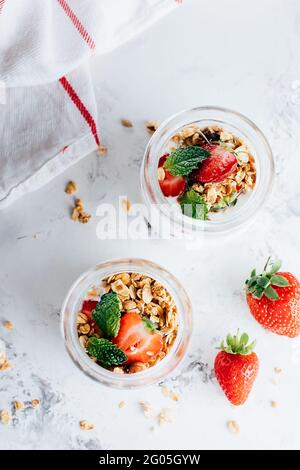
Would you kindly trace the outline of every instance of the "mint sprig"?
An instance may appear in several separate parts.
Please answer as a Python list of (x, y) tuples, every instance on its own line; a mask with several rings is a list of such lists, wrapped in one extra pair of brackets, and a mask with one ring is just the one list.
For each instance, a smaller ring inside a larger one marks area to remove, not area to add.
[(103, 338), (91, 337), (88, 342), (87, 346), (87, 350), (89, 354), (93, 357), (95, 357), (100, 364), (106, 367), (112, 367), (120, 365), (124, 363), (128, 359), (125, 353), (115, 345), (108, 340)]
[(262, 273), (258, 275), (256, 273), (256, 269), (252, 270), (250, 277), (246, 282), (247, 290), (255, 299), (261, 299), (263, 295), (264, 295), (271, 300), (278, 300), (279, 296), (276, 290), (271, 286), (286, 287), (290, 286), (289, 281), (283, 276), (277, 274), (281, 266), (281, 262), (279, 260), (274, 262), (275, 263), (270, 263), (270, 259), (269, 257)]
[(173, 176), (185, 176), (189, 174), (194, 170), (198, 168), (200, 163), (206, 159), (210, 154), (208, 151), (198, 146), (191, 146), (184, 148), (179, 148), (175, 150), (169, 155), (164, 164), (164, 168)]
[(103, 294), (95, 309), (93, 311), (91, 315), (93, 320), (95, 320), (97, 324), (100, 328), (103, 334), (108, 337), (116, 337), (118, 333), (120, 326), (120, 318), (121, 314), (120, 303), (118, 296), (114, 291), (109, 293)]
[(183, 214), (189, 217), (200, 220), (207, 220), (208, 208), (203, 196), (199, 195), (195, 190), (191, 188), (185, 193), (180, 197), (179, 196), (178, 201), (181, 207)]

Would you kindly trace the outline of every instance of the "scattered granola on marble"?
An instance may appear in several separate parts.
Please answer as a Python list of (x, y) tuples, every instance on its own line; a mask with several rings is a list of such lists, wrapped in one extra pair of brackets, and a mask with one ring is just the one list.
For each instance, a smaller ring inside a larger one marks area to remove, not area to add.
[(100, 155), (103, 155), (107, 153), (108, 151), (108, 150), (107, 146), (101, 145), (98, 147), (98, 151)]
[(154, 120), (149, 120), (148, 122), (147, 120), (146, 127), (147, 129), (150, 134), (152, 134), (157, 130), (159, 126), (159, 122)]
[(72, 216), (72, 220), (77, 221), (81, 223), (85, 224), (89, 222), (91, 218), (91, 215), (85, 212), (83, 203), (81, 199), (76, 199), (75, 203), (75, 207), (73, 208), (71, 218)]
[(79, 426), (81, 430), (92, 430), (96, 427), (95, 426), (94, 424), (89, 422), (85, 420), (81, 420), (79, 423)]
[(121, 122), (122, 126), (129, 128), (132, 128), (133, 126), (133, 124), (131, 120), (127, 119), (123, 119), (125, 118), (121, 119)]
[(77, 190), (77, 186), (76, 182), (71, 180), (71, 181), (68, 182), (65, 189), (65, 192), (70, 195), (74, 194)]
[(2, 371), (2, 372), (10, 370), (12, 367), (12, 366), (5, 353), (0, 351), (0, 371)]
[[(101, 285), (95, 286), (89, 290), (80, 310), (77, 315), (77, 331), (80, 344), (91, 358), (101, 366), (110, 370), (117, 374), (132, 374), (140, 372), (154, 366), (166, 356), (172, 347), (176, 338), (178, 330), (178, 313), (174, 300), (162, 284), (146, 275), (134, 272), (124, 272), (112, 275), (101, 281)], [(176, 401), (177, 397), (174, 392), (171, 398)]]
[(238, 423), (234, 420), (231, 420), (227, 422), (227, 426), (229, 431), (234, 434), (239, 434), (240, 432), (240, 427)]
[(130, 200), (127, 198), (123, 198), (121, 204), (122, 208), (124, 212), (129, 213), (131, 209), (132, 205)]
[(10, 331), (14, 329), (14, 325), (12, 321), (8, 320), (7, 320), (5, 321), (4, 321), (3, 325), (5, 329), (8, 329), (6, 330)]
[(4, 425), (9, 425), (11, 423), (12, 419), (11, 415), (8, 410), (4, 410), (6, 409), (0, 411), (0, 422)]

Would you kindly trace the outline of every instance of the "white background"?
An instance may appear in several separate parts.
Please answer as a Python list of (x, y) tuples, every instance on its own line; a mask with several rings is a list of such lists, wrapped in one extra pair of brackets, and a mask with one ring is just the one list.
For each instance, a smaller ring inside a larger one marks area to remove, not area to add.
[[(103, 449), (299, 448), (300, 341), (280, 337), (266, 332), (252, 319), (245, 302), (243, 287), (246, 278), (254, 266), (261, 267), (269, 254), (284, 259), (284, 268), (299, 275), (300, 194), (299, 189), (300, 87), (300, 6), (298, 0), (192, 0), (181, 5), (144, 34), (111, 54), (94, 60), (92, 68), (98, 101), (102, 142), (110, 148), (107, 156), (91, 155), (41, 190), (25, 197), (0, 214), (1, 243), (0, 248), (0, 320), (10, 319), (15, 323), (14, 332), (7, 332), (1, 325), (0, 336), (5, 340), (13, 369), (0, 375), (0, 409), (10, 409), (12, 400), (41, 399), (41, 407), (17, 413), (10, 427), (0, 426), (0, 449)], [(117, 204), (119, 195), (127, 195), (132, 202), (139, 201), (139, 166), (148, 137), (144, 123), (148, 118), (161, 120), (182, 109), (206, 104), (225, 106), (242, 112), (256, 122), (270, 141), (276, 161), (276, 184), (270, 201), (248, 233), (240, 234), (219, 244), (206, 244), (200, 252), (186, 251), (181, 243), (164, 241), (99, 241), (96, 236), (96, 208), (101, 201)], [(59, 328), (59, 310), (67, 290), (80, 273), (96, 263), (112, 257), (145, 257), (160, 263), (175, 274), (184, 284), (193, 301), (195, 330), (190, 352), (183, 367), (167, 384), (181, 395), (178, 404), (164, 397), (159, 386), (137, 391), (117, 391), (100, 386), (83, 375), (72, 363), (65, 351)], [(238, 326), (256, 339), (261, 370), (246, 406), (235, 408), (227, 402), (212, 374), (213, 361), (219, 341), (229, 331), (234, 332)], [(63, 192), (68, 179), (74, 179), (79, 187), (78, 193), (94, 217), (88, 225), (77, 224), (70, 219), (71, 198)], [(140, 409), (139, 400), (149, 400), (157, 414), (163, 407), (172, 409), (173, 423), (158, 428), (155, 418), (146, 420)], [(225, 423), (232, 418), (239, 423), (242, 432), (237, 436), (229, 432)], [(80, 431), (78, 423), (83, 418), (97, 425), (94, 431)], [(124, 129), (119, 122), (124, 117), (134, 121), (134, 129)], [(274, 374), (274, 367), (283, 367), (282, 375)], [(125, 399), (127, 406), (120, 410), (117, 403)], [(271, 408), (270, 400), (278, 401), (278, 409)]]

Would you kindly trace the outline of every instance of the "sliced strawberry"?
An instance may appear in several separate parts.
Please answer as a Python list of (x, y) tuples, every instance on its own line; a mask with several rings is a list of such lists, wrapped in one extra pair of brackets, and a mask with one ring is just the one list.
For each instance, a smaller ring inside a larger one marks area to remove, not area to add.
[(158, 167), (163, 167), (164, 164), (169, 155), (168, 153), (160, 157)]
[[(166, 197), (176, 197), (180, 195), (185, 191), (186, 187), (186, 178), (182, 176), (175, 176), (171, 175), (171, 173), (164, 169), (163, 176), (164, 174), (164, 179), (159, 181), (160, 186), (163, 193)], [(159, 163), (158, 168), (162, 168), (165, 162), (169, 155), (170, 154), (165, 154), (159, 158)]]
[(85, 300), (82, 305), (81, 312), (85, 314), (88, 318), (89, 322), (90, 321), (92, 320), (91, 315), (92, 312), (96, 307), (98, 303), (98, 301), (90, 300)]
[(163, 344), (161, 335), (152, 331), (147, 327), (147, 323), (143, 321), (139, 314), (133, 312), (129, 312), (122, 316), (120, 323), (120, 329), (117, 337), (113, 339), (113, 343), (126, 353), (127, 359), (126, 364), (138, 362), (146, 363), (151, 359), (157, 356), (158, 353), (162, 350)]
[(202, 146), (205, 150), (209, 151), (211, 155), (206, 159), (202, 163), (199, 169), (195, 170), (193, 173), (193, 177), (196, 181), (205, 183), (212, 182), (220, 182), (227, 178), (237, 167), (237, 159), (235, 155), (218, 145), (214, 144), (206, 144)]
[(185, 191), (186, 187), (186, 178), (182, 176), (172, 176), (169, 172), (165, 170), (165, 179), (161, 181), (159, 181), (160, 187), (163, 193), (166, 197), (173, 197), (180, 196)]

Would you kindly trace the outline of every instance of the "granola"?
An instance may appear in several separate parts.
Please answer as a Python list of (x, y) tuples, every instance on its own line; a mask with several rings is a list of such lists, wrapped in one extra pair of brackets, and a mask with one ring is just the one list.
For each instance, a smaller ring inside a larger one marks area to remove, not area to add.
[(15, 400), (13, 403), (14, 407), (16, 411), (20, 411), (24, 409), (24, 403), (18, 400)]
[(79, 423), (79, 426), (81, 430), (91, 430), (95, 428), (95, 425), (94, 424), (89, 422), (85, 420), (81, 420)]
[(5, 328), (9, 331), (13, 330), (14, 326), (13, 322), (8, 320), (6, 320), (3, 324), (4, 328)]
[[(93, 286), (88, 292), (87, 298), (83, 301), (81, 309), (77, 315), (77, 331), (80, 344), (91, 358), (100, 365), (107, 368), (115, 373), (124, 374), (130, 374), (140, 372), (154, 366), (166, 356), (172, 347), (176, 338), (178, 330), (178, 313), (174, 300), (162, 284), (146, 275), (134, 272), (123, 272), (114, 274), (102, 280), (100, 286)], [(179, 398), (173, 391), (169, 396), (175, 401)]]
[(127, 119), (123, 119), (125, 118), (121, 119), (121, 124), (125, 127), (129, 128), (133, 127), (133, 124), (131, 120)]
[(0, 352), (0, 371), (6, 371), (11, 369), (12, 367), (12, 366), (7, 357), (5, 353), (4, 352)]
[(4, 425), (8, 425), (10, 424), (12, 419), (11, 415), (8, 410), (1, 410), (0, 413), (0, 422)]
[(149, 120), (148, 122), (147, 120), (146, 127), (147, 129), (150, 134), (152, 134), (158, 129), (159, 125), (158, 121), (153, 120)]
[(77, 186), (76, 182), (71, 180), (71, 181), (68, 182), (66, 186), (65, 191), (66, 193), (71, 195), (75, 193), (77, 190)]
[(234, 434), (239, 434), (240, 432), (240, 427), (238, 423), (234, 420), (231, 420), (227, 422), (227, 426), (230, 432), (232, 432)]
[(108, 150), (107, 146), (101, 145), (98, 147), (98, 151), (100, 155), (102, 155), (106, 154)]
[(167, 153), (160, 158), (158, 166), (158, 180), (163, 194), (167, 197), (176, 197), (184, 214), (197, 219), (207, 220), (212, 212), (219, 212), (236, 204), (240, 196), (253, 190), (256, 183), (256, 169), (255, 160), (248, 146), (242, 139), (219, 127), (210, 127), (200, 128), (195, 125), (181, 129), (178, 133), (173, 136)]
[(89, 222), (91, 218), (91, 215), (85, 212), (83, 203), (81, 199), (76, 199), (75, 203), (75, 207), (73, 208), (72, 215), (72, 220), (77, 221), (84, 224)]

